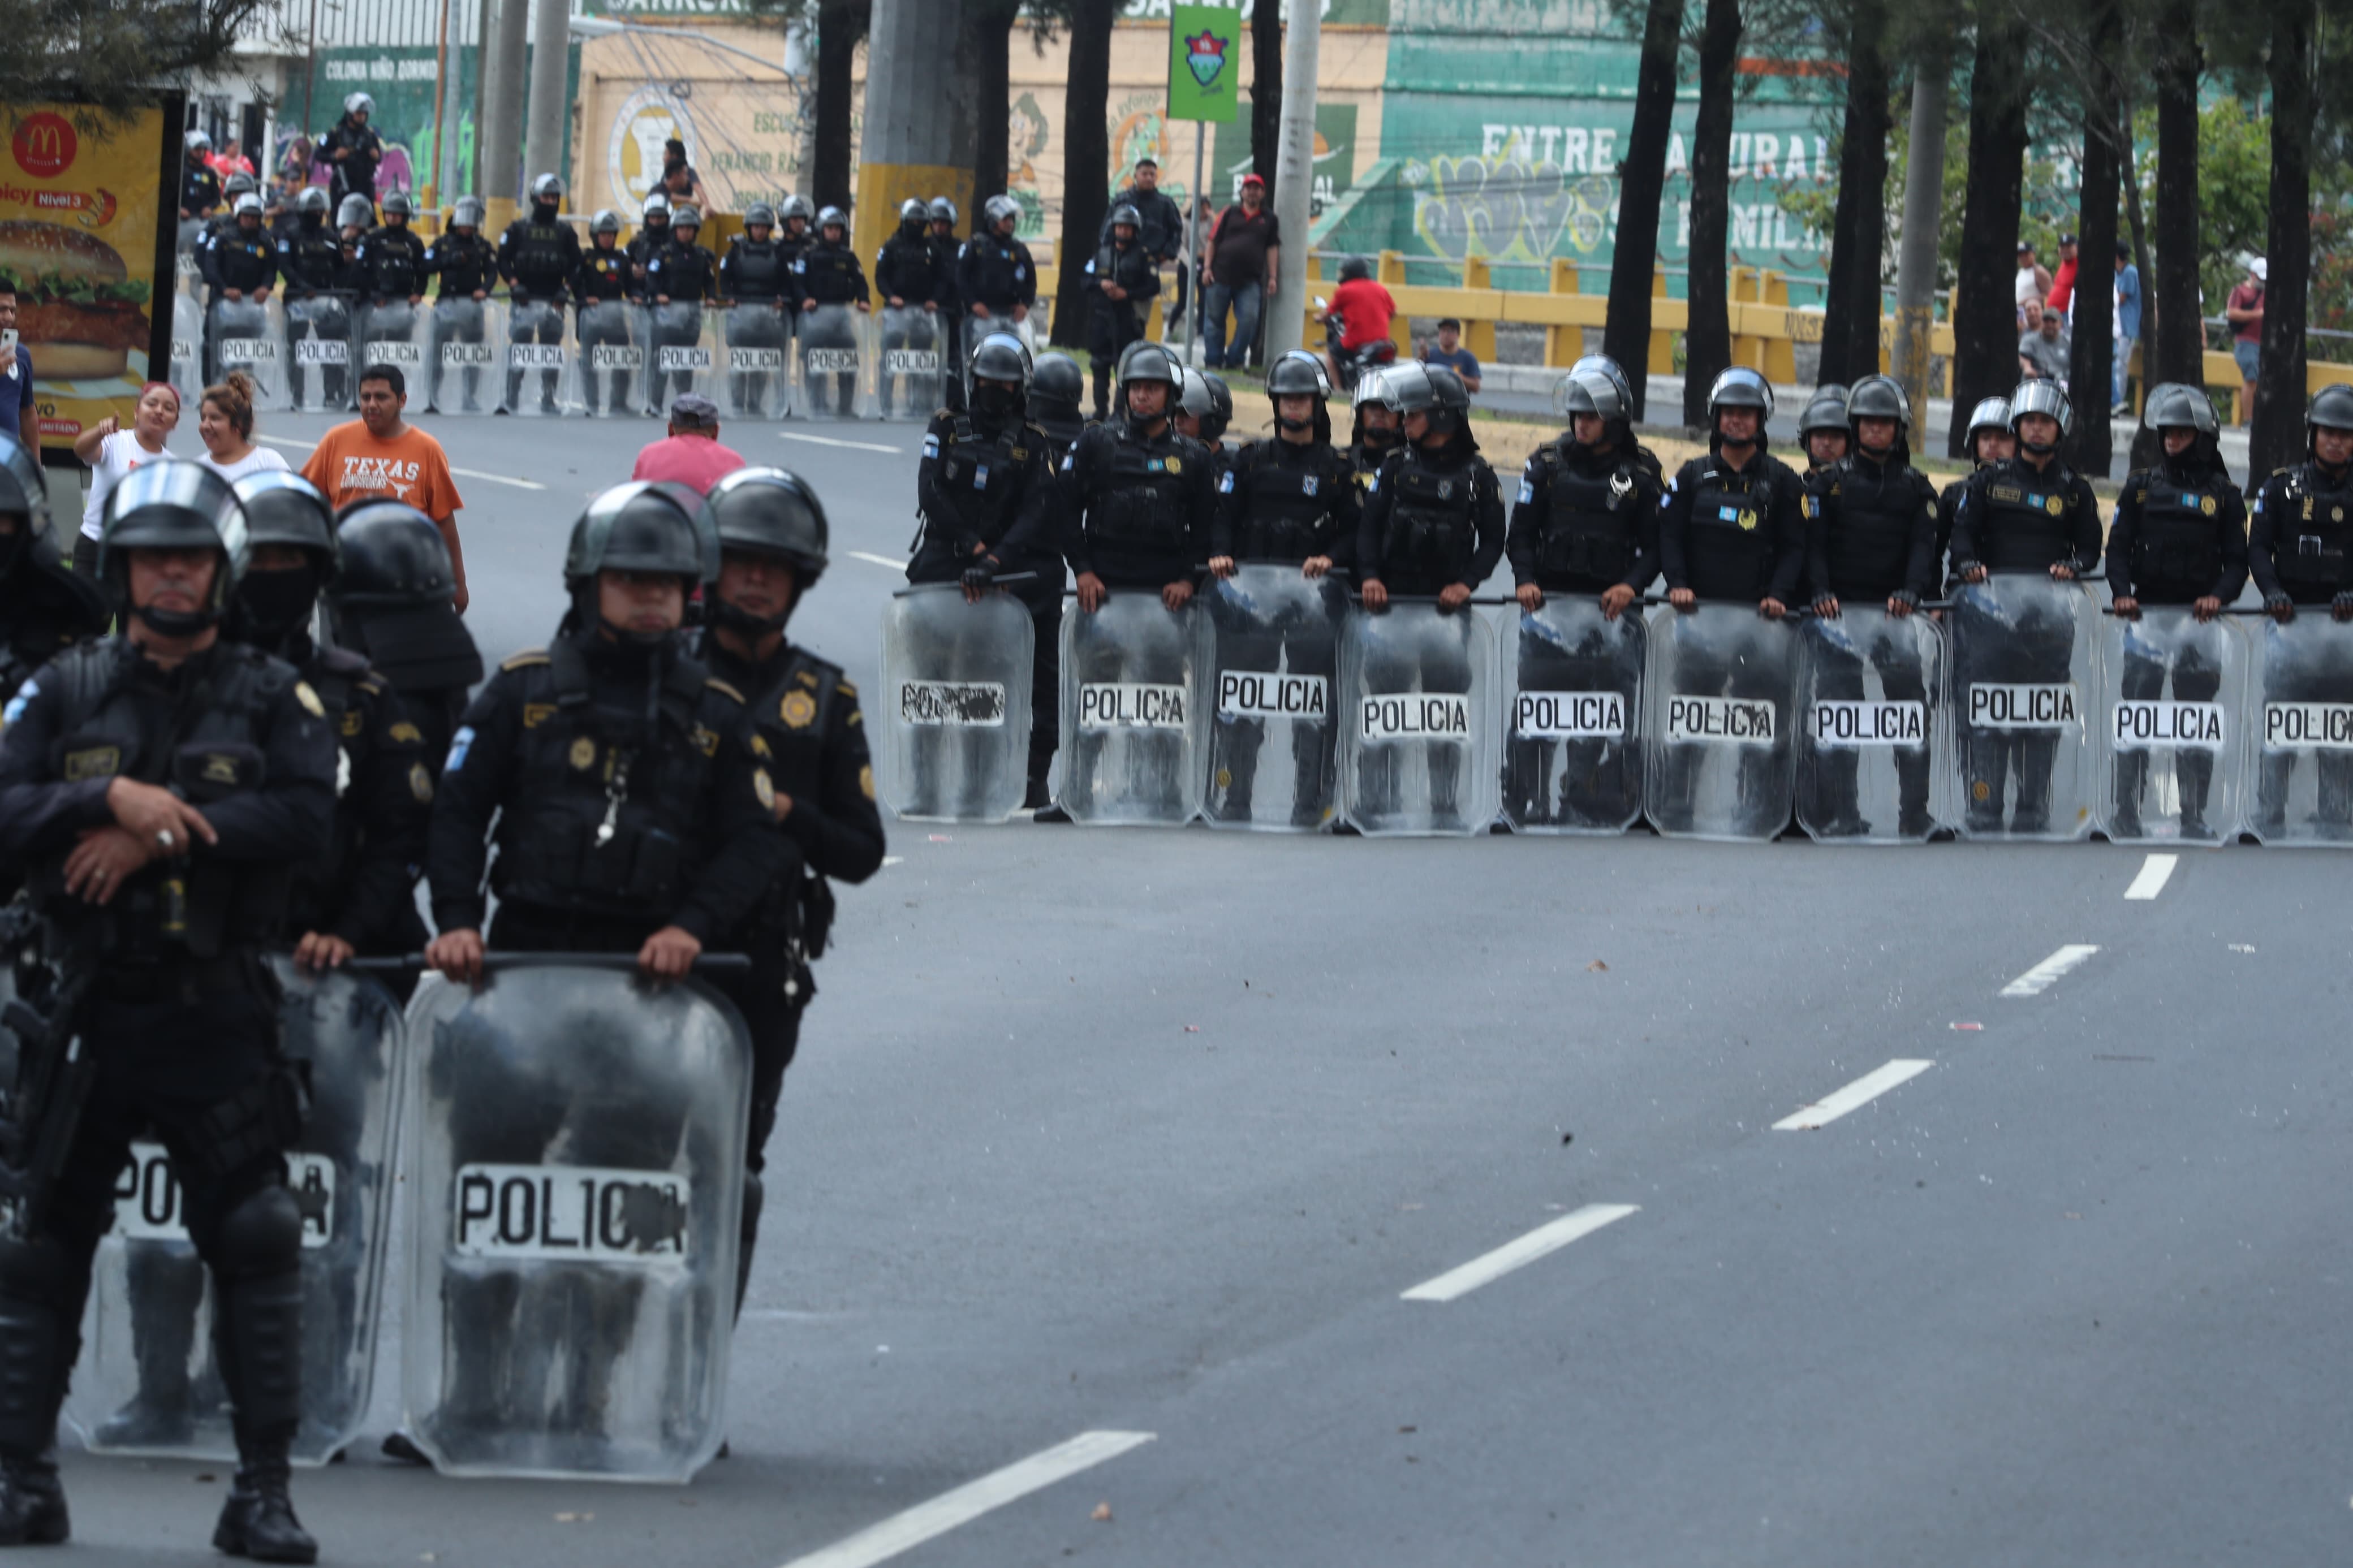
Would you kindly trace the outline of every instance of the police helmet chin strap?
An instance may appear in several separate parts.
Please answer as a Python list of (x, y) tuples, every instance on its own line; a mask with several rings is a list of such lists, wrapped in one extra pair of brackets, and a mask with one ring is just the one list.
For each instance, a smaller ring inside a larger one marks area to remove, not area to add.
[(754, 640), (771, 634), (779, 634), (784, 630), (797, 602), (797, 594), (794, 601), (779, 613), (766, 616), (755, 616), (724, 598), (713, 596), (717, 624), (719, 627)]

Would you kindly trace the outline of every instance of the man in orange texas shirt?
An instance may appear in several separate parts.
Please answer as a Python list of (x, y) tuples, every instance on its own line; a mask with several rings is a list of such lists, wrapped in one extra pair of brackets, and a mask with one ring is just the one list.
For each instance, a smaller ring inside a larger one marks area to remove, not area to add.
[(319, 488), (337, 511), (356, 501), (392, 499), (414, 507), (434, 521), (449, 551), (455, 577), (455, 607), (462, 614), (469, 601), (464, 562), (454, 516), (462, 505), (442, 447), (433, 437), (402, 419), (406, 399), (405, 378), (397, 365), (370, 365), (362, 374), (358, 393), (361, 419), (334, 426), (317, 445), (302, 469), (302, 476)]

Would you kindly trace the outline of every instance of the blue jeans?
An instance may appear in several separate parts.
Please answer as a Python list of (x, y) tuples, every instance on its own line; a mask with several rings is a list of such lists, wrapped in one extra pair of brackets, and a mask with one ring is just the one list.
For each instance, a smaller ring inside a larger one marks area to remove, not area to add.
[[(1203, 289), (1205, 363), (1208, 368), (1234, 368), (1241, 366), (1255, 346), (1263, 296), (1263, 284), (1254, 282), (1236, 288), (1222, 282), (1209, 282)], [(1225, 356), (1225, 320), (1229, 306), (1234, 316), (1233, 353)]]

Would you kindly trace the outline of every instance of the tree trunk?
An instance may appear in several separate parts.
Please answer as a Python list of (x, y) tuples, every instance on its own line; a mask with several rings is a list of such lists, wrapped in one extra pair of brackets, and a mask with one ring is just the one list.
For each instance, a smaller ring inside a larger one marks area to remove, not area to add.
[(1878, 371), (1888, 142), (1891, 128), (1889, 69), (1883, 53), (1886, 15), (1882, 0), (1858, 0), (1852, 17), (1839, 179), (1818, 382), (1847, 384)]
[(853, 68), (856, 48), (865, 37), (871, 20), (871, 0), (820, 0), (818, 15), (818, 38), (814, 164), (811, 173), (811, 199), (818, 208), (835, 205), (848, 210), (855, 198), (849, 174), (852, 152)]
[(2203, 385), (2203, 331), (2200, 317), (2198, 261), (2202, 252), (2200, 221), (2198, 92), (2203, 56), (2196, 37), (2196, 0), (2168, 0), (2158, 32), (2168, 42), (2156, 76), (2158, 122), (2155, 228), (2164, 242), (2156, 249), (2151, 293), (2157, 319), (2148, 331), (2150, 378)]
[(1076, 0), (1071, 8), (1064, 130), (1064, 207), (1060, 230), (1067, 241), (1053, 313), (1051, 341), (1056, 348), (1083, 347), (1087, 338), (1084, 257), (1089, 237), (1099, 234), (1107, 206), (1110, 150), (1107, 120), (1111, 46), (1116, 0)]
[(1619, 169), (1620, 203), (1603, 341), (1604, 352), (1624, 369), (1633, 393), (1634, 416), (1639, 421), (1644, 413), (1652, 300), (1665, 163), (1670, 139), (1683, 0), (1649, 0), (1627, 153)]
[[(1271, 209), (1279, 151), (1282, 93), (1283, 75), (1281, 0), (1253, 0), (1250, 19), (1253, 77), (1250, 110), (1251, 169), (1267, 184)], [(1223, 184), (1223, 171), (1212, 171), (1209, 185), (1213, 207), (1221, 208), (1233, 199)]]
[(966, 15), (976, 68), (975, 81), (976, 109), (974, 204), (1007, 190), (1009, 161), (1009, 61), (1013, 32), (1019, 14), (1018, 4), (975, 5)]
[(1959, 459), (1969, 457), (1967, 422), (1978, 401), (2008, 395), (2019, 382), (2015, 293), (2015, 248), (2020, 230), (2029, 100), (2024, 33), (2001, 0), (1986, 0), (1979, 9), (1970, 92), (1969, 158), (1959, 249), (1953, 369), (1954, 407), (1947, 455)]
[(1700, 52), (1699, 99), (1693, 145), (1684, 408), (1684, 424), (1700, 428), (1708, 426), (1706, 408), (1710, 384), (1730, 363), (1727, 261), (1729, 143), (1733, 121), (1735, 78), (1742, 25), (1739, 0), (1708, 0)]
[(2311, 272), (2310, 164), (2316, 95), (2313, 69), (2316, 7), (2312, 0), (2275, 0), (2268, 68), (2273, 95), (2271, 166), (2264, 314), (2250, 448), (2250, 483), (2305, 457), (2304, 416), (2306, 401), (2306, 296)]
[(2074, 327), (2070, 362), (2069, 395), (2076, 417), (2071, 460), (2087, 479), (2105, 479), (2115, 452), (2110, 415), (2115, 353), (2113, 334), (2120, 174), (2117, 138), (2121, 95), (2109, 64), (2122, 49), (2118, 0), (2096, 0), (2091, 20), (2091, 46), (2081, 119), (2084, 133), (2078, 222), (2079, 266), (2073, 300)]

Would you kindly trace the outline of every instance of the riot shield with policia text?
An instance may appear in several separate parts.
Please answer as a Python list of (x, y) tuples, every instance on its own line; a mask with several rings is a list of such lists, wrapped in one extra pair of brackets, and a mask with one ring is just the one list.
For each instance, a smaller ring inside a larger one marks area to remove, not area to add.
[(1646, 807), (1652, 825), (1664, 836), (1760, 843), (1777, 837), (1790, 822), (1794, 781), (1797, 640), (1789, 623), (1767, 619), (1747, 605), (1703, 603), (1691, 611), (1659, 608), (1651, 620), (1647, 671)]
[(2098, 606), (2084, 584), (2024, 572), (1997, 574), (1957, 588), (1948, 615), (1961, 832), (1966, 837), (2073, 840), (2089, 833), (2094, 792), (2087, 729)]
[(896, 815), (914, 821), (1002, 822), (1021, 807), (1026, 786), (1035, 636), (1029, 610), (1010, 594), (992, 591), (970, 605), (954, 582), (901, 588), (884, 606), (881, 658), (882, 699), (873, 718), (881, 731), (880, 795)]
[(1094, 613), (1073, 607), (1061, 619), (1062, 738), (1065, 765), (1056, 802), (1074, 821), (1090, 824), (1181, 826), (1198, 813), (1200, 802), (1202, 728), (1197, 699), (1198, 652), (1193, 629), (1194, 605), (1169, 612), (1155, 590), (1113, 591)]
[(1950, 737), (1944, 710), (1946, 648), (1939, 626), (1926, 613), (1893, 617), (1881, 606), (1849, 603), (1835, 618), (1805, 614), (1796, 618), (1799, 652), (1797, 750), (1796, 813), (1799, 825), (1819, 843), (1884, 843), (1925, 842), (1940, 826), (1933, 787), (1938, 766), (1949, 753)]
[(1383, 612), (1352, 609), (1342, 630), (1339, 662), (1343, 724), (1339, 760), (1342, 808), (1349, 821), (1366, 835), (1467, 835), (1485, 830), (1498, 811), (1497, 730), (1492, 630), (1473, 605), (1443, 612), (1434, 599), (1393, 595)]
[(1335, 716), (1338, 637), (1347, 605), (1346, 589), (1335, 577), (1306, 578), (1295, 563), (1245, 563), (1229, 578), (1213, 579), (1198, 599), (1198, 627), (1205, 645), (1197, 658), (1206, 679), (1207, 780), (1201, 810), (1209, 826), (1279, 830), (1314, 830), (1333, 816), (1338, 726)]
[(2144, 605), (2137, 616), (2105, 616), (2100, 626), (2097, 819), (2100, 829), (2114, 842), (2219, 846), (2236, 836), (2242, 806), (2243, 754), (2238, 733), (2246, 721), (2247, 639), (2237, 618), (2225, 615), (2200, 623), (2189, 609)]
[(1551, 595), (1537, 610), (1516, 612), (1516, 643), (1504, 653), (1504, 816), (1516, 832), (1622, 835), (1641, 815), (1643, 742), (1640, 726), (1648, 628), (1640, 608), (1630, 606), (1611, 620), (1593, 595)]

